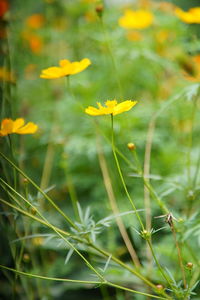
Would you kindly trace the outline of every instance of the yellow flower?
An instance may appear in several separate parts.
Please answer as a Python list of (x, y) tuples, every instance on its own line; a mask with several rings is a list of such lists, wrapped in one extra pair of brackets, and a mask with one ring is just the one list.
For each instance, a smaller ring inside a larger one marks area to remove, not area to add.
[(38, 128), (39, 127), (35, 124), (31, 122), (28, 122), (25, 126), (24, 123), (25, 123), (23, 118), (19, 118), (14, 121), (11, 119), (6, 119), (2, 120), (1, 124), (0, 135), (1, 136), (5, 136), (9, 134), (15, 133), (20, 134), (32, 134), (36, 132)]
[(88, 58), (84, 58), (79, 62), (70, 62), (70, 61), (66, 59), (62, 60), (59, 61), (59, 67), (52, 67), (42, 70), (42, 73), (40, 74), (40, 78), (51, 79), (59, 78), (70, 75), (73, 75), (83, 71), (85, 69), (91, 64), (91, 62)]
[(124, 16), (122, 16), (119, 20), (119, 25), (124, 28), (129, 29), (143, 29), (149, 27), (153, 22), (153, 18), (154, 18), (152, 13), (148, 11), (144, 10), (139, 10), (135, 11), (128, 9), (127, 11), (126, 9)]
[(192, 8), (187, 11), (184, 11), (177, 7), (175, 10), (175, 12), (176, 16), (182, 20), (184, 22), (190, 24), (195, 24), (193, 23), (200, 24), (200, 7), (196, 7)]
[(129, 111), (132, 107), (136, 105), (137, 101), (127, 100), (122, 102), (118, 104), (116, 100), (108, 100), (105, 102), (105, 106), (102, 106), (101, 103), (97, 102), (98, 108), (97, 108), (90, 106), (89, 107), (85, 109), (85, 113), (86, 113), (92, 116), (106, 115), (110, 114), (115, 115), (122, 113), (126, 111)]

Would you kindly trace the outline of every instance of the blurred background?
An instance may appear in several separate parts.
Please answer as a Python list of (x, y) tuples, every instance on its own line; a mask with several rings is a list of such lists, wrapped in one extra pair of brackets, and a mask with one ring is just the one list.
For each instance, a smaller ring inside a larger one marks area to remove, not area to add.
[[(142, 167), (145, 161), (145, 150), (152, 118), (157, 114), (153, 130), (150, 170), (151, 182), (162, 199), (177, 217), (183, 218), (184, 224), (181, 229), (186, 234), (190, 228), (188, 219), (199, 209), (199, 178), (193, 186), (187, 172), (188, 152), (190, 157), (190, 170), (192, 175), (198, 175), (196, 167), (199, 161), (199, 113), (199, 105), (195, 99), (198, 93), (200, 74), (200, 57), (199, 24), (189, 24), (181, 20), (175, 13), (176, 5), (185, 10), (199, 5), (199, 0), (183, 1), (151, 1), (147, 0), (133, 1), (108, 0), (104, 2), (92, 0), (16, 0), (10, 1), (0, 0), (0, 71), (1, 119), (22, 117), (27, 121), (35, 122), (39, 127), (39, 131), (33, 136), (12, 136), (15, 161), (42, 189), (46, 190), (60, 208), (73, 219), (78, 221), (70, 199), (73, 194), (77, 198), (84, 213), (90, 206), (90, 218), (96, 222), (113, 214), (104, 185), (99, 159), (99, 153), (104, 152), (118, 205), (121, 212), (128, 212), (131, 208), (126, 200), (114, 162), (110, 141), (111, 132), (110, 121), (106, 116), (94, 119), (83, 112), (85, 107), (111, 99), (125, 100), (130, 99), (137, 100), (138, 104), (130, 112), (117, 116), (114, 123), (117, 147), (128, 160), (133, 160), (126, 143), (134, 142)], [(77, 255), (72, 255), (69, 262), (65, 262), (70, 249), (55, 239), (47, 240), (46, 234), (50, 233), (42, 225), (26, 218), (6, 207), (2, 207), (1, 222), (1, 264), (20, 269), (27, 272), (52, 277), (79, 279), (92, 278), (90, 272)], [(80, 299), (147, 299), (142, 296), (134, 296), (122, 291), (72, 284), (37, 280), (13, 275), (3, 270), (0, 281), (0, 299)], [(86, 70), (69, 78), (69, 83), (65, 78), (46, 80), (39, 77), (42, 69), (58, 65), (60, 59), (79, 61), (84, 58), (89, 58), (92, 63)], [(130, 264), (130, 258), (114, 219), (110, 227), (102, 229), (96, 237), (97, 243), (124, 261)], [(161, 261), (179, 278), (179, 274), (173, 262), (177, 259), (168, 229), (157, 233), (154, 239), (155, 247)], [(137, 209), (144, 209), (144, 189), (142, 180), (136, 176), (134, 168), (121, 159), (121, 164), (129, 190), (133, 194)], [(119, 21), (127, 9), (149, 11), (154, 21), (144, 28), (124, 28)], [(40, 208), (48, 219), (57, 226), (69, 230), (68, 226), (49, 204), (32, 187), (28, 186), (28, 199)], [(139, 254), (139, 258), (145, 267), (147, 263), (145, 242), (139, 239), (133, 228), (138, 228), (137, 220), (130, 215), (126, 215), (123, 220), (130, 238)], [(112, 280), (138, 289), (139, 283), (133, 283), (129, 274), (111, 265), (106, 276)], [(151, 201), (152, 228), (164, 227), (163, 220), (152, 218), (162, 214), (156, 203)], [(198, 253), (199, 243), (191, 234), (190, 239), (192, 250), (184, 249), (185, 261), (191, 260), (191, 251)], [(105, 262), (99, 256), (81, 247), (84, 254), (95, 261), (96, 266), (102, 266)], [(1, 165), (3, 177), (13, 180), (13, 170), (3, 161)], [(10, 156), (10, 145), (4, 137), (0, 141), (2, 151)], [(25, 240), (22, 252), (20, 239), (25, 233), (26, 223), (31, 238)], [(19, 181), (20, 190), (25, 194), (26, 184), (20, 176)], [(152, 272), (153, 281), (159, 283), (159, 274)], [(15, 264), (15, 257), (21, 255), (20, 266)], [(2, 197), (6, 198), (7, 194), (2, 191)]]

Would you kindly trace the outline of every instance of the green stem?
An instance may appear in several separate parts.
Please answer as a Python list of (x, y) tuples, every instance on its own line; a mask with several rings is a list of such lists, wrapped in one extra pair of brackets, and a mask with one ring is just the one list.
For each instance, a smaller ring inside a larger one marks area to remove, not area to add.
[(75, 246), (64, 237), (63, 236), (53, 225), (49, 223), (47, 219), (40, 213), (36, 207), (35, 207), (27, 200), (21, 195), (17, 192), (10, 186), (0, 178), (1, 181), (8, 187), (17, 195), (20, 197), (33, 208), (34, 208), (40, 217), (45, 221), (49, 228), (50, 228), (55, 232), (75, 251), (83, 260), (90, 269), (103, 281), (104, 281), (104, 279), (102, 275), (93, 267), (85, 257), (81, 254), (79, 250), (77, 250)]
[(169, 211), (162, 201), (158, 196), (154, 190), (152, 186), (149, 181), (145, 178), (144, 173), (142, 169), (141, 165), (138, 158), (137, 152), (138, 151), (134, 150), (134, 159), (135, 159), (138, 170), (138, 174), (142, 177), (143, 181), (144, 184), (149, 191), (152, 197), (157, 203), (160, 208), (163, 212), (163, 213), (168, 214), (169, 212)]
[(113, 114), (111, 114), (111, 121), (112, 139), (112, 149), (116, 164), (119, 175), (124, 189), (127, 197), (136, 215), (141, 226), (142, 230), (144, 230), (144, 226), (139, 214), (137, 211), (137, 210), (130, 195), (126, 186), (120, 166), (116, 153), (115, 149), (114, 136), (113, 119)]
[[(111, 257), (112, 262), (113, 261), (139, 278), (149, 286), (154, 289), (156, 289), (156, 286), (147, 279), (137, 271), (133, 269), (114, 256), (110, 253), (102, 249), (95, 245), (90, 241), (88, 242), (86, 242), (86, 244), (104, 256), (108, 258)], [(2, 199), (0, 199), (1, 202), (9, 206), (23, 214), (44, 225), (57, 232), (59, 232), (63, 235), (70, 237), (75, 240), (81, 243), (85, 242), (81, 239), (75, 236), (70, 235), (68, 232), (64, 231), (61, 229), (52, 225), (50, 227), (48, 223), (29, 213), (25, 211)], [(167, 297), (167, 294), (163, 293), (163, 295)], [(168, 297), (168, 299), (172, 299), (170, 298)]]
[(45, 199), (49, 201), (54, 208), (60, 213), (71, 226), (77, 230), (78, 230), (77, 226), (73, 223), (71, 219), (61, 210), (47, 194), (32, 180), (19, 168), (9, 159), (1, 152), (0, 151), (0, 155), (16, 170), (25, 178), (43, 195)]
[(24, 272), (11, 268), (1, 265), (0, 264), (0, 268), (16, 273), (21, 275), (29, 277), (34, 278), (45, 280), (56, 281), (66, 282), (75, 283), (92, 284), (97, 285), (106, 285), (110, 286), (127, 291), (133, 293), (139, 294), (140, 295), (149, 296), (156, 299), (170, 299), (165, 297), (165, 298), (158, 296), (145, 293), (131, 289), (106, 281), (101, 282), (99, 281), (76, 280), (70, 279), (60, 278), (43, 276), (29, 273)]
[(150, 248), (155, 261), (157, 266), (160, 271), (160, 272), (165, 280), (166, 280), (171, 288), (173, 288), (172, 284), (171, 283), (166, 275), (163, 270), (159, 262), (160, 261), (158, 261), (152, 246), (151, 242), (147, 239), (147, 242)]

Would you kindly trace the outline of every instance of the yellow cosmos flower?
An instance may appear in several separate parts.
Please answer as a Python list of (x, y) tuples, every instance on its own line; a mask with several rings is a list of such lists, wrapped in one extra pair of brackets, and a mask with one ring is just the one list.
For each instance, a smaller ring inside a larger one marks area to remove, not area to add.
[(25, 126), (24, 124), (25, 122), (23, 118), (19, 118), (14, 121), (11, 119), (6, 119), (2, 120), (1, 124), (0, 135), (1, 136), (6, 136), (9, 134), (15, 133), (20, 134), (31, 134), (35, 133), (38, 129), (38, 126), (35, 124), (31, 122), (28, 122)]
[(148, 11), (144, 10), (139, 10), (135, 11), (128, 9), (127, 11), (126, 9), (124, 16), (121, 17), (118, 22), (121, 27), (128, 29), (143, 29), (149, 27), (153, 22), (153, 20), (154, 18), (152, 13)]
[(190, 24), (195, 24), (193, 23), (200, 24), (200, 7), (195, 7), (188, 10), (189, 11), (184, 11), (177, 7), (175, 10), (175, 12), (176, 16), (184, 22)]
[(59, 61), (59, 67), (52, 67), (42, 70), (42, 73), (40, 74), (40, 78), (50, 79), (54, 79), (64, 77), (69, 75), (73, 75), (83, 71), (85, 69), (91, 64), (91, 62), (88, 58), (84, 58), (79, 62), (70, 62), (70, 61), (66, 59), (62, 60)]
[(132, 107), (136, 105), (137, 101), (127, 100), (120, 103), (117, 103), (117, 100), (108, 100), (105, 102), (105, 106), (102, 106), (101, 103), (97, 102), (98, 108), (97, 108), (90, 106), (89, 107), (85, 109), (85, 113), (90, 114), (88, 115), (95, 116), (112, 114), (113, 116), (130, 110)]

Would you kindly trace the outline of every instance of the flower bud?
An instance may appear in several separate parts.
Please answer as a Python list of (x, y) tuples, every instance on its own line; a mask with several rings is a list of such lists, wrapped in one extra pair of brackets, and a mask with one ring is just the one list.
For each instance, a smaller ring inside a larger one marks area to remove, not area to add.
[(164, 289), (163, 285), (159, 284), (157, 285), (156, 286), (156, 287), (158, 291), (162, 291)]
[(103, 4), (100, 4), (95, 7), (95, 9), (97, 14), (101, 19), (104, 9), (104, 8)]
[(136, 147), (134, 143), (128, 143), (127, 146), (130, 151), (132, 151), (136, 149)]
[(29, 262), (30, 261), (30, 257), (29, 254), (25, 253), (24, 252), (23, 259), (24, 262)]
[(192, 262), (188, 262), (186, 265), (187, 268), (191, 270), (193, 267), (193, 263)]
[(23, 178), (23, 182), (24, 184), (28, 184), (28, 182), (29, 182), (27, 178)]

